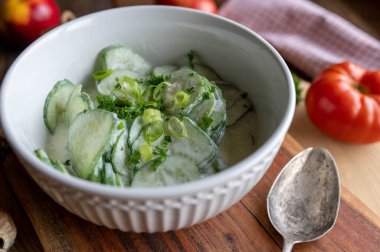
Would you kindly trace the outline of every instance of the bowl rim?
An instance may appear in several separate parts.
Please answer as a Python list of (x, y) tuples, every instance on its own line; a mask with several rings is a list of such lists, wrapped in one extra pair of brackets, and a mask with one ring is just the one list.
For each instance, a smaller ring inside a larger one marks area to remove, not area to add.
[[(109, 9), (85, 15), (53, 29), (42, 36), (26, 48), (16, 59), (12, 64), (5, 75), (1, 86), (0, 95), (0, 121), (4, 134), (10, 145), (18, 157), (27, 162), (30, 166), (51, 179), (68, 187), (78, 189), (83, 192), (100, 196), (124, 199), (128, 196), (128, 199), (164, 199), (176, 197), (183, 195), (189, 195), (202, 191), (216, 189), (222, 182), (228, 185), (228, 180), (242, 174), (249, 167), (261, 162), (270, 151), (275, 149), (276, 145), (282, 142), (293, 118), (295, 107), (295, 91), (292, 78), (287, 65), (278, 52), (262, 37), (247, 27), (234, 21), (218, 15), (188, 8), (168, 6), (151, 6), (132, 6)], [(16, 140), (16, 135), (13, 131), (7, 117), (6, 105), (4, 99), (8, 89), (11, 87), (11, 79), (18, 65), (22, 63), (23, 59), (28, 56), (29, 52), (40, 46), (47, 39), (62, 30), (88, 19), (93, 18), (98, 15), (110, 15), (119, 12), (126, 12), (136, 10), (158, 10), (188, 13), (209, 17), (218, 21), (230, 24), (248, 34), (254, 39), (263, 45), (265, 50), (272, 54), (281, 67), (282, 72), (285, 76), (289, 91), (288, 104), (284, 115), (274, 132), (256, 151), (237, 163), (220, 172), (207, 177), (186, 183), (176, 185), (157, 188), (121, 188), (109, 186), (89, 181), (75, 177), (65, 175), (48, 165), (39, 160), (32, 152)]]

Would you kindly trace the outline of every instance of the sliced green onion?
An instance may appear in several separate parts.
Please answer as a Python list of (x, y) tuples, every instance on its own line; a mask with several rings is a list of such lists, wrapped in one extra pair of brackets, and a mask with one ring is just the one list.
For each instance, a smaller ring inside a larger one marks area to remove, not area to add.
[(189, 94), (185, 93), (187, 92), (181, 91), (179, 91), (175, 93), (174, 96), (175, 103), (174, 106), (178, 107), (182, 107), (186, 105), (189, 101)]
[(113, 93), (118, 100), (127, 101), (134, 103), (132, 104), (140, 103), (141, 105), (141, 91), (139, 86), (135, 80), (125, 75), (122, 79), (116, 78), (117, 83), (118, 82), (115, 86)]
[(144, 110), (143, 115), (143, 119), (146, 124), (152, 123), (153, 122), (160, 121), (161, 119), (161, 114), (160, 110), (154, 109), (152, 108), (148, 108)]
[(105, 69), (92, 73), (92, 77), (97, 80), (101, 80), (107, 77), (113, 73), (113, 70), (111, 69)]
[(163, 127), (162, 127), (161, 123), (155, 122), (156, 123), (149, 124), (145, 129), (145, 138), (148, 143), (154, 142), (158, 140), (164, 133)]
[(199, 123), (199, 127), (204, 130), (205, 130), (210, 127), (211, 123), (212, 125), (213, 120), (209, 115), (205, 113), (202, 118), (200, 122)]
[(145, 103), (145, 107), (150, 108), (157, 108), (158, 104), (157, 102), (153, 101), (148, 101)]
[(145, 100), (149, 100), (152, 94), (155, 87), (154, 85), (148, 85), (144, 91), (142, 95)]
[(187, 137), (187, 131), (185, 126), (183, 122), (181, 122), (178, 118), (174, 117), (171, 117), (168, 121), (168, 130), (171, 136), (180, 138), (185, 137)]
[(153, 92), (153, 99), (156, 101), (160, 101), (162, 97), (162, 89), (165, 87), (170, 85), (170, 83), (165, 81), (156, 86)]
[(144, 144), (139, 147), (139, 152), (141, 156), (142, 161), (145, 162), (146, 162), (152, 159), (153, 158), (153, 154), (151, 146), (148, 144)]
[(122, 80), (124, 82), (126, 82), (130, 84), (135, 84), (136, 82), (136, 80), (127, 76), (124, 76)]
[(114, 88), (116, 90), (120, 90), (121, 88), (121, 84), (119, 83), (117, 83)]

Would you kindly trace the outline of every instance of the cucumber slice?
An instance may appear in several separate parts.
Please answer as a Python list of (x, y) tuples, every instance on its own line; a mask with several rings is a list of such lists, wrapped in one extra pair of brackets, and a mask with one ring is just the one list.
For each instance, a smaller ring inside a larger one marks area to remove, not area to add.
[(69, 126), (73, 119), (80, 113), (86, 110), (94, 109), (93, 108), (93, 104), (88, 94), (84, 93), (81, 93), (82, 85), (77, 85), (70, 96), (70, 97), (67, 102), (65, 110), (65, 121), (67, 126)]
[[(203, 93), (208, 91), (211, 86), (208, 80), (191, 70), (187, 69), (181, 69), (171, 73), (169, 81), (172, 84), (163, 88), (163, 92), (162, 101), (164, 106), (167, 113), (173, 115), (177, 115), (182, 112), (188, 113), (195, 106), (202, 101), (202, 97)], [(183, 91), (189, 94), (189, 101), (185, 106), (181, 107), (174, 106), (174, 94), (180, 91)]]
[(97, 85), (97, 89), (100, 94), (107, 95), (111, 95), (115, 89), (116, 84), (117, 86), (118, 80), (122, 80), (124, 77), (128, 77), (132, 79), (137, 79), (142, 77), (142, 76), (133, 72), (126, 70), (114, 70), (112, 74), (105, 78), (100, 81)]
[(216, 72), (214, 70), (209, 67), (199, 64), (194, 64), (194, 66), (192, 69), (191, 67), (187, 65), (180, 68), (191, 69), (196, 72), (202, 76), (206, 78), (210, 81), (216, 81), (220, 80), (220, 78)]
[(198, 123), (199, 123), (205, 114), (210, 115), (213, 110), (214, 110), (216, 103), (216, 99), (214, 94), (210, 94), (209, 98), (204, 100), (192, 109), (188, 116), (190, 118)]
[[(219, 146), (221, 142), (225, 132), (226, 126), (226, 121), (224, 120), (217, 128), (211, 129), (208, 133), (208, 134), (213, 141)], [(220, 116), (220, 118), (226, 118), (224, 114), (220, 114), (214, 114), (214, 116)]]
[[(226, 102), (223, 96), (221, 89), (217, 86), (215, 86), (215, 90), (214, 93), (216, 101), (213, 113), (220, 113), (225, 115), (223, 116), (226, 116)], [(216, 118), (214, 118), (219, 120), (214, 120), (211, 126), (211, 128), (215, 128), (216, 127), (223, 121), (222, 119), (218, 119), (220, 117)], [(225, 117), (223, 118), (226, 119)]]
[(215, 106), (214, 109), (210, 115), (210, 118), (213, 120), (207, 132), (207, 133), (214, 141), (216, 143), (219, 145), (223, 136), (225, 131), (227, 118), (226, 113), (226, 103), (222, 96), (222, 91), (217, 87), (215, 87), (215, 92), (214, 92), (216, 100)]
[(68, 137), (68, 149), (71, 161), (75, 171), (80, 178), (88, 179), (93, 173), (99, 162), (99, 160), (112, 146), (117, 136), (117, 128), (118, 120), (115, 114), (113, 113), (98, 109), (97, 109), (86, 112), (82, 112), (74, 119), (69, 128)]
[(59, 81), (55, 84), (53, 88), (49, 93), (45, 101), (43, 115), (45, 124), (50, 132), (54, 133), (57, 124), (63, 119), (63, 115), (66, 107), (67, 102), (71, 94), (75, 88), (75, 85), (65, 78), (64, 80)]
[(155, 167), (155, 159), (149, 162), (139, 169), (134, 177), (132, 182), (131, 187), (158, 187), (174, 185), (184, 183), (195, 180), (200, 178), (200, 174), (198, 168), (193, 160), (188, 157), (180, 155), (173, 155), (167, 157), (165, 161)]
[(52, 165), (52, 163), (49, 156), (47, 154), (44, 150), (40, 149), (36, 149), (35, 151), (35, 155), (42, 161), (47, 164)]
[(125, 187), (130, 185), (130, 184), (129, 180), (128, 183), (125, 179), (125, 177), (117, 173), (115, 173), (115, 185), (119, 187)]
[(121, 179), (120, 175), (114, 172), (113, 167), (111, 163), (106, 163), (104, 164), (103, 173), (103, 184), (120, 187), (123, 187), (123, 183)]
[(114, 171), (111, 163), (106, 163), (104, 164), (103, 173), (103, 184), (119, 187), (123, 187), (125, 186), (124, 181), (122, 176)]
[(137, 116), (139, 117), (136, 117), (131, 126), (129, 130), (128, 142), (128, 146), (131, 147), (136, 139), (137, 139), (145, 124), (142, 116)]
[(114, 168), (116, 172), (125, 176), (129, 177), (129, 171), (127, 167), (129, 154), (128, 149), (128, 141), (127, 143), (128, 137), (128, 131), (124, 130), (119, 136), (113, 148), (111, 157), (111, 161)]
[[(152, 150), (152, 153), (156, 146), (160, 147), (162, 145), (164, 138), (164, 136), (162, 136), (155, 141), (153, 142), (148, 143), (146, 140), (145, 136), (145, 132), (143, 129), (140, 133), (140, 134), (136, 139), (131, 147), (133, 154), (135, 151), (139, 151), (140, 146), (147, 145), (149, 145)], [(142, 157), (139, 162), (133, 169), (133, 170), (137, 170), (138, 169), (145, 163)]]
[(68, 170), (65, 165), (58, 160), (52, 160), (53, 167), (65, 174), (67, 175), (71, 175), (69, 171)]
[(223, 93), (223, 95), (228, 102), (227, 103), (226, 108), (227, 124), (226, 122), (227, 127), (229, 127), (233, 125), (250, 111), (251, 111), (253, 107), (251, 102), (250, 99), (248, 99), (247, 95), (243, 93), (235, 87), (231, 85), (224, 83), (220, 83), (218, 84), (221, 89), (222, 89)]
[(103, 182), (102, 181), (103, 174), (104, 168), (104, 162), (102, 156), (98, 161), (96, 166), (92, 173), (90, 174), (88, 180), (99, 183)]
[(187, 131), (187, 137), (179, 138), (172, 138), (172, 142), (170, 143), (169, 148), (170, 154), (187, 156), (194, 161), (199, 168), (202, 173), (206, 172), (207, 169), (214, 160), (216, 156), (218, 149), (216, 145), (212, 139), (201, 129), (197, 126), (195, 122), (190, 119), (184, 116), (183, 121)]
[(42, 161), (50, 165), (56, 169), (67, 175), (71, 175), (65, 165), (58, 160), (55, 160), (51, 159), (45, 151), (41, 149), (37, 149), (36, 151), (35, 149), (35, 155)]
[(144, 59), (139, 55), (132, 51), (128, 46), (124, 45), (112, 45), (105, 48), (100, 52), (99, 56), (100, 64), (103, 69), (122, 70), (127, 70), (138, 74), (144, 76), (148, 75), (152, 71), (152, 66)]
[(174, 71), (175, 71), (179, 68), (177, 66), (171, 65), (162, 65), (164, 66), (160, 66), (154, 67), (153, 71), (153, 75), (157, 76), (164, 75), (164, 76), (169, 75)]

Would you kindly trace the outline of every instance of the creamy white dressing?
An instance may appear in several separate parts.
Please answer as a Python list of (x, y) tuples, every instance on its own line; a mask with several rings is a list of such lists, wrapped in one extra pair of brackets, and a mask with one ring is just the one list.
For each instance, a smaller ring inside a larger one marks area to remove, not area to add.
[[(223, 137), (219, 147), (218, 159), (216, 162), (217, 166), (216, 170), (221, 170), (233, 165), (245, 158), (257, 149), (258, 145), (256, 141), (256, 115), (251, 102), (248, 98), (242, 99), (236, 99), (237, 88), (228, 84), (220, 85), (226, 102), (227, 112), (227, 126)], [(55, 159), (65, 162), (69, 157), (66, 149), (67, 141), (67, 127), (64, 123), (60, 123), (57, 127), (54, 134), (49, 134), (47, 145), (47, 153)], [(94, 93), (92, 85), (86, 85), (85, 92)], [(185, 153), (191, 150), (192, 146), (187, 146), (188, 149), (181, 150)], [(245, 106), (250, 103), (250, 109), (243, 109), (242, 106)], [(238, 90), (239, 96), (243, 93)], [(212, 174), (212, 169), (209, 169), (211, 173), (206, 175)]]
[[(223, 138), (219, 147), (219, 158), (223, 160), (223, 163), (228, 167), (233, 165), (250, 155), (253, 151), (257, 149), (256, 132), (256, 117), (254, 111), (250, 111), (243, 117), (237, 122), (233, 125), (226, 128), (225, 134)], [(222, 169), (224, 167), (219, 167)]]
[(68, 128), (63, 122), (59, 122), (61, 123), (58, 123), (54, 132), (54, 134), (49, 134), (48, 138), (47, 139), (46, 151), (50, 157), (51, 157), (62, 162), (64, 162), (69, 159), (69, 155), (67, 150), (66, 148), (67, 144)]

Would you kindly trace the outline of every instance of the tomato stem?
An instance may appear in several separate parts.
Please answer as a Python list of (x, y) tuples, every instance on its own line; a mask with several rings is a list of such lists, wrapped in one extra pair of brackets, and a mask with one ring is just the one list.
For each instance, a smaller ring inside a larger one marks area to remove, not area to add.
[(357, 89), (360, 93), (364, 94), (368, 94), (369, 92), (369, 91), (368, 87), (364, 86), (359, 83), (356, 83), (353, 85), (355, 89)]

